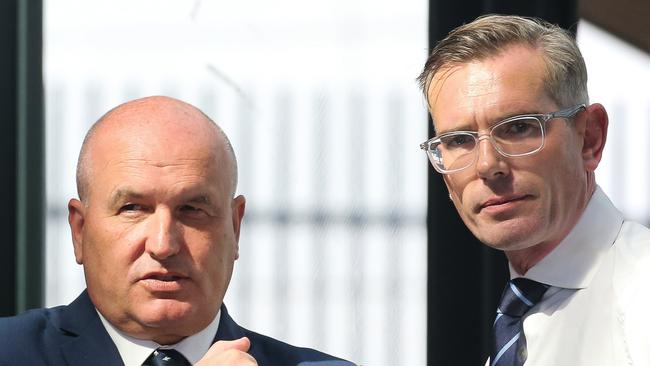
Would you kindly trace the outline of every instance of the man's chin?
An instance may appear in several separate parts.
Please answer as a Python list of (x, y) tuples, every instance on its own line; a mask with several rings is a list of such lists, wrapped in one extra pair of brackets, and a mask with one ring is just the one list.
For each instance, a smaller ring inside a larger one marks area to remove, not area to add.
[(139, 314), (139, 321), (149, 327), (155, 328), (173, 326), (177, 326), (178, 324), (187, 323), (196, 312), (192, 305), (175, 299), (155, 299), (144, 305), (137, 311)]
[(502, 222), (482, 225), (486, 230), (474, 230), (474, 235), (484, 244), (495, 249), (503, 251), (510, 251), (526, 249), (534, 245), (534, 234), (533, 225), (522, 220), (509, 220), (506, 222)]
[(494, 249), (499, 250), (505, 252), (511, 252), (521, 250), (528, 249), (531, 245), (520, 240), (509, 238), (506, 239), (503, 239), (499, 241), (489, 242), (491, 243), (483, 242), (488, 246)]

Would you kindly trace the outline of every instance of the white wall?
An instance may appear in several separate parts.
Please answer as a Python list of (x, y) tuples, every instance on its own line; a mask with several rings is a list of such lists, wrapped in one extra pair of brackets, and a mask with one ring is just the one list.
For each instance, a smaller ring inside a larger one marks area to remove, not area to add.
[(596, 173), (597, 181), (625, 216), (647, 225), (650, 223), (650, 94), (647, 89), (650, 84), (650, 55), (626, 43), (588, 22), (582, 20), (578, 29), (578, 41), (587, 65), (589, 80), (588, 84), (591, 102), (603, 103), (609, 114), (609, 132), (602, 162)]

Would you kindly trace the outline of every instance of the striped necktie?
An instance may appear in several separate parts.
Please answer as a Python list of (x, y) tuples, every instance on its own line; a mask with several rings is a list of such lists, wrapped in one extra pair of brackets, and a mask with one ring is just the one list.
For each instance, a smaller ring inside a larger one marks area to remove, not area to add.
[(519, 366), (523, 365), (527, 357), (526, 343), (523, 331), (523, 327), (522, 316), (527, 312), (540, 300), (549, 286), (526, 278), (517, 278), (510, 281), (504, 290), (493, 327), (493, 340), (490, 366)]
[(143, 366), (191, 366), (188, 360), (179, 352), (173, 349), (168, 349), (158, 348), (152, 352), (152, 353), (142, 365)]

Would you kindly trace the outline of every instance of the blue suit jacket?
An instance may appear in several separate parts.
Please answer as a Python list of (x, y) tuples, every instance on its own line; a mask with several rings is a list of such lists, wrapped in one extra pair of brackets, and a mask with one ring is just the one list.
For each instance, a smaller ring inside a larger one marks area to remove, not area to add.
[[(109, 366), (123, 365), (119, 352), (102, 324), (86, 291), (69, 305), (45, 309), (31, 310), (14, 317), (0, 318), (0, 366), (28, 365)], [(245, 336), (252, 342), (249, 352), (257, 361), (260, 366), (354, 366), (349, 362), (336, 358), (312, 349), (295, 347), (269, 337), (252, 332), (237, 325), (229, 315), (226, 308), (222, 305), (220, 323), (214, 340), (233, 340)]]

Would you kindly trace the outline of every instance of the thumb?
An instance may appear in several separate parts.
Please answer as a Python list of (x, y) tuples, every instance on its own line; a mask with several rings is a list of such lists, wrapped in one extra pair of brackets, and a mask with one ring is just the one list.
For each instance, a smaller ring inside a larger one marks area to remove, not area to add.
[(206, 354), (206, 356), (211, 355), (216, 355), (223, 352), (228, 350), (233, 349), (243, 352), (247, 352), (250, 347), (250, 341), (247, 337), (243, 337), (238, 339), (229, 341), (219, 341), (212, 345)]

